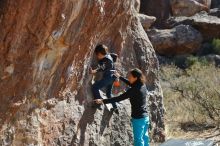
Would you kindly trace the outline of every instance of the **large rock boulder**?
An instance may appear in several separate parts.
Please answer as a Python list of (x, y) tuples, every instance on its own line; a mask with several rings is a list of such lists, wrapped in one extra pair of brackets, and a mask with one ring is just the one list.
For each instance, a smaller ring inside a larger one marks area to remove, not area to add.
[(191, 16), (199, 12), (205, 10), (203, 11), (207, 11), (209, 10), (210, 2), (208, 3), (203, 2), (205, 1), (188, 0), (171, 0), (171, 4), (172, 10), (174, 16)]
[(205, 12), (201, 12), (193, 16), (189, 17), (174, 17), (170, 18), (167, 22), (167, 26), (168, 28), (172, 28), (176, 26), (181, 24), (190, 25), (197, 29), (198, 30), (202, 33), (203, 37), (205, 40), (209, 40), (215, 38), (219, 38), (220, 36), (220, 20), (219, 18), (215, 16), (211, 16), (209, 15)]
[(151, 16), (155, 16), (157, 19), (154, 25), (155, 26), (158, 28), (163, 28), (164, 26), (164, 24), (165, 20), (169, 18), (171, 14), (170, 0), (141, 0), (140, 13), (141, 13)]
[(144, 72), (147, 78), (147, 86), (150, 92), (150, 105), (153, 129), (151, 135), (155, 139), (164, 131), (162, 94), (158, 77), (158, 62), (153, 48), (137, 16), (136, 10), (137, 6), (136, 0), (115, 0), (107, 1), (101, 0), (97, 1), (91, 0), (70, 0), (66, 1), (56, 0), (39, 0), (35, 1), (25, 0), (20, 1), (8, 0), (1, 0), (0, 5), (0, 94), (0, 127), (1, 131), (0, 138), (0, 145), (13, 145), (17, 146), (26, 145), (57, 145), (62, 146), (67, 145), (76, 146), (74, 145), (123, 146), (132, 146), (132, 133), (130, 125), (130, 106), (126, 101), (119, 105), (119, 115), (111, 113), (107, 110), (96, 110), (91, 108), (90, 104), (93, 99), (90, 92), (91, 80), (91, 75), (88, 74), (88, 68), (93, 62), (93, 54), (94, 48), (98, 43), (103, 43), (109, 46), (111, 52), (115, 52), (119, 54), (118, 69), (125, 74), (130, 69), (134, 67), (140, 67)]
[(173, 28), (174, 29), (170, 29), (160, 30), (154, 29), (147, 31), (148, 36), (154, 47), (154, 48), (159, 54), (164, 55), (170, 56), (175, 55), (190, 54), (195, 52), (200, 48), (202, 40), (202, 36), (201, 36), (200, 32), (199, 32), (190, 26), (186, 25), (180, 25)]
[(139, 21), (140, 21), (145, 30), (146, 30), (151, 27), (152, 24), (156, 21), (156, 17), (152, 16), (150, 16), (142, 14), (138, 14)]

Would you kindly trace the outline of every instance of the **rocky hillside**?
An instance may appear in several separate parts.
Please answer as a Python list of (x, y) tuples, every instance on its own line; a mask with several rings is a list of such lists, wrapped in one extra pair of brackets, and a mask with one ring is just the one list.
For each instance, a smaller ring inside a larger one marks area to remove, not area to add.
[(1, 0), (0, 4), (0, 106), (0, 145), (11, 145), (15, 146), (32, 145), (40, 146), (43, 145), (68, 145), (115, 146), (132, 146), (132, 134), (130, 126), (130, 119), (129, 106), (126, 102), (120, 105), (119, 115), (111, 113), (106, 110), (101, 111), (92, 109), (90, 105), (92, 98), (90, 91), (90, 87), (91, 77), (88, 73), (88, 68), (94, 62), (93, 57), (93, 51), (95, 46), (100, 43), (104, 43), (110, 48), (111, 52), (115, 52), (119, 54), (118, 69), (125, 74), (130, 69), (137, 66), (143, 70), (147, 78), (147, 85), (150, 92), (151, 90), (150, 104), (152, 123), (152, 131), (151, 133), (153, 140), (161, 140), (160, 136), (164, 129), (163, 116), (163, 109), (162, 94), (158, 77), (158, 62), (153, 48), (141, 24), (137, 13), (139, 6), (138, 0), (113, 0), (109, 1), (105, 0), (71, 0), (67, 1), (57, 0), (39, 0), (35, 1), (25, 0), (16, 1), (12, 0)]

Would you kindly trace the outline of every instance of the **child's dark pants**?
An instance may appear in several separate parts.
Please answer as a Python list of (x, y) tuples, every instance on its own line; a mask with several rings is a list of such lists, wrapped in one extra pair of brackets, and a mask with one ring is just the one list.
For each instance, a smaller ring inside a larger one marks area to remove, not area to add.
[[(102, 98), (100, 94), (99, 90), (103, 88), (106, 88), (106, 94), (107, 98), (111, 98), (112, 96), (112, 90), (114, 81), (116, 77), (115, 77), (112, 75), (104, 75), (102, 79), (98, 81), (97, 81), (92, 85), (92, 89), (93, 95), (95, 99), (102, 99)], [(113, 108), (117, 108), (116, 103), (114, 103), (112, 104)]]

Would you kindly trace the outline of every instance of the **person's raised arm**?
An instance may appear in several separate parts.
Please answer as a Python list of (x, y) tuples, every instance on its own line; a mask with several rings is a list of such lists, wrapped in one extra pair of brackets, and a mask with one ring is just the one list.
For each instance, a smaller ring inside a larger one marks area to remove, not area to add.
[(129, 82), (126, 78), (122, 77), (118, 71), (116, 71), (114, 75), (118, 78), (123, 82), (128, 85), (131, 86), (130, 82)]

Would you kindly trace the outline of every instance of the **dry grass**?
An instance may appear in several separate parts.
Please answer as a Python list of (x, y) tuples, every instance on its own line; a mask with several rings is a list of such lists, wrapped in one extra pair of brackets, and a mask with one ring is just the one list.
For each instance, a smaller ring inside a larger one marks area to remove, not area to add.
[[(166, 110), (166, 133), (168, 138), (195, 138), (195, 136), (198, 138), (206, 138), (205, 135), (209, 134), (209, 135), (213, 134), (216, 130), (219, 131), (220, 119), (220, 68), (217, 68), (213, 65), (204, 65), (199, 62), (195, 62), (190, 68), (183, 70), (178, 68), (173, 65), (165, 65), (161, 67), (161, 71), (160, 75), (161, 77), (161, 82), (164, 93), (164, 103)], [(216, 132), (215, 140), (220, 140), (220, 136)]]

